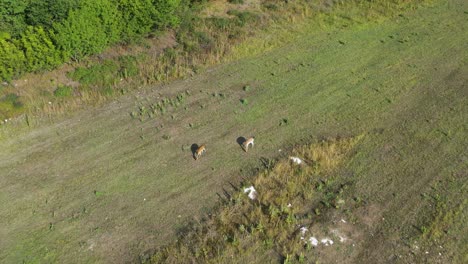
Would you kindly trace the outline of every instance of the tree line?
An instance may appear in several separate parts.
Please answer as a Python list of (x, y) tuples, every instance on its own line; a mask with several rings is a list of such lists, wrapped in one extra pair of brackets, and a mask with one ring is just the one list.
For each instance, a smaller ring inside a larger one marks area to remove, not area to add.
[(179, 21), (176, 11), (184, 0), (0, 0), (0, 79), (9, 80), (23, 73), (51, 69), (71, 59), (78, 60), (86, 56), (102, 52), (109, 45), (134, 41), (152, 31), (177, 25)]

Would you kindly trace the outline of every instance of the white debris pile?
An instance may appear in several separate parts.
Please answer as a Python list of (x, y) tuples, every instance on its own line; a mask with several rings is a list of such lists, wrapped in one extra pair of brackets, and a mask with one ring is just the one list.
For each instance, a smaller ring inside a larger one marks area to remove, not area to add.
[(314, 237), (310, 237), (309, 239), (309, 243), (310, 242), (313, 247), (314, 245), (314, 247), (318, 245), (318, 239)]
[[(310, 245), (314, 247), (318, 247), (320, 245), (327, 246), (331, 246), (335, 243), (331, 238), (327, 237), (320, 238), (312, 236), (306, 235), (306, 233), (310, 230), (306, 227), (302, 226), (299, 230), (300, 238), (306, 244), (310, 243)], [(338, 230), (336, 229), (331, 229), (331, 233), (338, 239), (339, 239), (339, 242), (344, 243), (350, 240)]]
[(305, 227), (301, 227), (300, 230), (301, 237), (299, 238), (302, 240), (304, 240), (304, 236), (305, 234), (308, 230), (309, 229)]
[(294, 163), (299, 165), (303, 163), (303, 160), (297, 157), (292, 157), (292, 156), (288, 158)]
[(339, 238), (340, 242), (342, 242), (342, 243), (346, 241), (347, 239), (347, 237), (343, 235), (336, 229), (332, 229), (331, 232), (336, 236)]
[(321, 243), (325, 245), (326, 246), (333, 245), (334, 242), (332, 242), (334, 241), (328, 238), (323, 238), (325, 239), (321, 239)]
[(255, 200), (257, 197), (257, 192), (253, 186), (251, 186), (247, 188), (244, 188), (244, 193), (248, 193), (248, 196), (251, 200)]

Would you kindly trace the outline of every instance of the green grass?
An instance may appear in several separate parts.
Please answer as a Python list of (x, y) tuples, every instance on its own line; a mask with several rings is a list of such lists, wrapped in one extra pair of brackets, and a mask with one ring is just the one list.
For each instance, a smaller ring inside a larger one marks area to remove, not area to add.
[[(310, 208), (313, 216), (321, 217), (312, 228), (324, 235), (341, 216), (354, 225), (348, 234), (356, 244), (329, 248), (314, 257), (322, 263), (341, 262), (380, 263), (406, 256), (405, 261), (418, 263), (436, 260), (442, 263), (463, 262), (466, 245), (466, 203), (459, 198), (466, 196), (466, 134), (467, 129), (466, 86), (468, 73), (466, 1), (456, 0), (450, 6), (442, 1), (430, 6), (406, 12), (387, 21), (359, 23), (336, 19), (337, 27), (328, 25), (318, 30), (314, 23), (301, 24), (304, 28), (287, 41), (290, 32), (274, 34), (278, 41), (252, 42), (236, 55), (241, 59), (211, 68), (204, 73), (166, 85), (129, 93), (108, 104), (76, 112), (67, 117), (30, 119), (30, 128), (20, 120), (0, 128), (0, 262), (71, 263), (136, 261), (158, 247), (175, 240), (178, 233), (183, 233), (189, 222), (203, 222), (224, 192), (234, 193), (233, 187), (244, 181), (253, 181), (252, 175), (300, 142), (318, 142), (322, 139), (366, 135), (350, 153), (350, 159), (342, 161), (328, 181), (317, 183), (315, 192), (325, 192), (319, 207)], [(191, 94), (179, 108), (145, 122), (130, 117), (129, 113), (138, 113), (140, 105), (148, 108), (164, 98), (173, 98), (189, 89)], [(246, 248), (249, 254), (233, 256), (246, 257), (253, 262), (260, 262), (271, 255), (267, 252)], [(255, 147), (246, 154), (235, 140), (241, 137), (255, 136)], [(207, 144), (207, 153), (195, 162), (189, 147), (193, 144)], [(247, 94), (241, 89), (247, 82), (254, 87), (248, 94), (249, 104), (241, 105), (238, 101)], [(333, 196), (344, 183), (349, 183), (339, 196), (346, 203), (337, 207)], [(263, 239), (268, 248), (280, 245), (273, 239)], [(426, 197), (441, 197), (440, 203)], [(286, 118), (288, 125), (278, 125)], [(275, 43), (260, 47), (258, 43)], [(213, 97), (213, 93), (226, 95)]]

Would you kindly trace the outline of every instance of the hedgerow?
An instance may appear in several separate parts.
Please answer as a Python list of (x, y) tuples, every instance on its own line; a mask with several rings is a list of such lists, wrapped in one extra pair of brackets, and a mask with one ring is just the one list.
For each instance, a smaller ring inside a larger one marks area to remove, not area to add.
[(57, 0), (33, 0), (29, 1), (15, 0), (2, 0), (0, 4), (0, 79), (9, 80), (16, 77), (25, 72), (34, 72), (51, 69), (70, 59), (79, 60), (87, 56), (101, 52), (110, 45), (121, 42), (130, 42), (142, 37), (155, 30), (176, 26), (180, 19), (174, 13), (180, 5), (180, 0)]

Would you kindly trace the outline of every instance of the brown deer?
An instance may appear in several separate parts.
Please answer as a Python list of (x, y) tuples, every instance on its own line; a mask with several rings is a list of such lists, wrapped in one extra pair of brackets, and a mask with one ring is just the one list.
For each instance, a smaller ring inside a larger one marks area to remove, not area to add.
[(242, 143), (242, 146), (245, 152), (247, 152), (250, 145), (252, 148), (254, 145), (254, 137), (252, 137), (247, 139)]
[(194, 156), (195, 160), (199, 160), (198, 159), (202, 154), (206, 152), (206, 147), (204, 144), (202, 145), (196, 149), (195, 153), (194, 151)]

